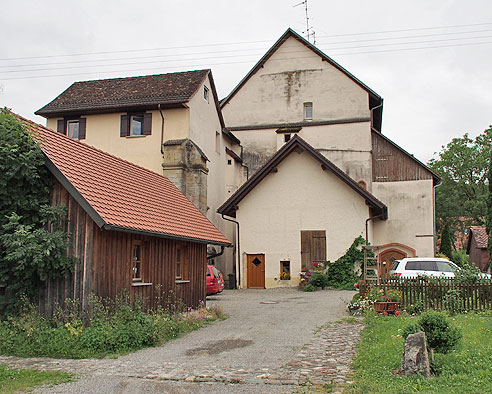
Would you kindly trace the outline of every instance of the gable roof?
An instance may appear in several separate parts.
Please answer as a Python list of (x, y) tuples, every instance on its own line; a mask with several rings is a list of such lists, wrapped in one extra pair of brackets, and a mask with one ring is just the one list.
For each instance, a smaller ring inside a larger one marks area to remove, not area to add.
[(476, 241), (477, 245), (478, 248), (483, 249), (487, 249), (488, 245), (488, 235), (485, 227), (483, 226), (471, 226), (470, 229), (470, 234), (468, 239), (467, 252), (470, 253), (471, 243), (472, 237), (474, 237)]
[(263, 166), (246, 182), (220, 207), (216, 212), (230, 216), (234, 216), (237, 209), (237, 204), (265, 178), (270, 173), (275, 170), (276, 166), (286, 158), (291, 153), (300, 149), (307, 152), (319, 162), (323, 170), (330, 170), (346, 184), (362, 197), (366, 200), (366, 202), (374, 211), (375, 215), (381, 215), (383, 220), (387, 220), (387, 207), (373, 195), (361, 187), (351, 178), (344, 172), (299, 136), (295, 135)]
[(54, 176), (68, 191), (89, 215), (99, 227), (109, 230), (126, 231), (210, 244), (229, 245), (230, 241), (184, 196), (170, 180), (163, 176), (114, 156), (18, 116), (20, 120), (27, 123), (28, 128), (32, 130), (45, 155), (47, 167)]
[(363, 89), (368, 92), (371, 98), (382, 104), (382, 98), (374, 91), (336, 62), (319, 49), (290, 28), (287, 29), (287, 30), (246, 75), (232, 91), (220, 103), (221, 107), (224, 107), (243, 86), (269, 59), (288, 38), (292, 37), (321, 57), (323, 61), (326, 61), (343, 73)]
[(81, 112), (87, 113), (93, 111), (98, 112), (119, 109), (152, 106), (156, 108), (158, 104), (174, 106), (188, 102), (203, 82), (211, 70), (203, 70), (154, 75), (120, 78), (75, 82), (51, 102), (34, 113), (37, 115), (46, 116), (56, 116), (68, 113)]

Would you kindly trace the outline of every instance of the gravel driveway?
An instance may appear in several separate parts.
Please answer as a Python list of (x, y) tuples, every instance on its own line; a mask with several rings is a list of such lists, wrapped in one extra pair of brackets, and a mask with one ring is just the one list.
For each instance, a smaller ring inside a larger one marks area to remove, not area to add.
[[(77, 382), (48, 388), (38, 389), (37, 393), (222, 393), (277, 393), (292, 392), (303, 376), (309, 377), (313, 372), (325, 373), (329, 365), (334, 371), (333, 377), (343, 378), (346, 374), (362, 325), (333, 325), (315, 335), (316, 329), (328, 321), (335, 321), (346, 316), (346, 303), (351, 299), (353, 292), (325, 290), (312, 293), (299, 292), (295, 289), (273, 289), (269, 290), (226, 290), (221, 294), (207, 298), (207, 305), (219, 304), (230, 317), (155, 348), (144, 349), (117, 359), (83, 360), (19, 359), (0, 356), (0, 362), (18, 366), (71, 371), (88, 375)], [(334, 354), (329, 348), (332, 341), (332, 348), (341, 354)], [(343, 367), (337, 366), (343, 358)], [(286, 376), (283, 371), (292, 371)]]

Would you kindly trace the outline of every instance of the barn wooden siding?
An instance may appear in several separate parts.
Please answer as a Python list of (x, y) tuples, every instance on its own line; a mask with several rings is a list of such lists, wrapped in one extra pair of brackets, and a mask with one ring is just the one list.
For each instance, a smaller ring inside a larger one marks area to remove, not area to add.
[[(144, 304), (144, 308), (155, 308), (159, 304), (165, 307), (170, 303), (197, 306), (206, 296), (206, 244), (197, 243), (119, 231), (109, 231), (100, 229), (61, 184), (55, 181), (52, 192), (52, 205), (65, 205), (67, 209), (67, 219), (66, 230), (71, 236), (71, 243), (68, 253), (76, 258), (73, 271), (68, 278), (47, 281), (40, 287), (38, 303), (41, 313), (51, 315), (56, 305), (64, 305), (64, 300), (68, 298), (79, 300), (83, 308), (87, 307), (89, 295), (92, 293), (98, 296), (114, 298), (123, 294), (129, 295), (133, 301), (138, 297)], [(132, 246), (134, 241), (140, 241), (142, 246), (142, 284), (132, 282)], [(176, 251), (178, 247), (182, 249), (186, 279), (177, 283), (175, 276)]]
[(372, 131), (372, 147), (373, 153), (372, 157), (373, 177), (373, 182), (389, 182), (432, 179), (433, 175), (420, 164), (409, 157), (403, 152), (386, 140), (377, 132)]

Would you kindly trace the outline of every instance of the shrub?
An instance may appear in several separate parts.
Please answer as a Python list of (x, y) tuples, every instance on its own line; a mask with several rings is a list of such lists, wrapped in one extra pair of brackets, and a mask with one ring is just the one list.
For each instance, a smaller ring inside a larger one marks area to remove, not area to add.
[(321, 287), (323, 290), (325, 286), (326, 287), (327, 284), (326, 275), (324, 274), (320, 271), (315, 271), (313, 275), (311, 277), (310, 283), (315, 287)]
[(326, 280), (326, 285), (340, 289), (353, 290), (353, 283), (357, 282), (358, 278), (354, 268), (358, 265), (362, 265), (364, 260), (364, 253), (359, 247), (365, 243), (365, 239), (359, 236), (353, 242), (345, 254), (333, 263), (327, 261)]
[(465, 264), (460, 270), (456, 271), (455, 276), (455, 280), (458, 285), (460, 284), (471, 283), (475, 283), (482, 279), (480, 270), (475, 266), (469, 265), (471, 264)]
[(316, 291), (316, 287), (314, 286), (310, 283), (308, 283), (305, 287), (304, 285), (303, 291), (306, 292), (312, 292)]
[(469, 265), (469, 257), (467, 254), (465, 249), (460, 249), (455, 251), (454, 251), (452, 255), (452, 261), (460, 267), (465, 267), (465, 266)]
[(447, 310), (452, 314), (458, 313), (462, 311), (463, 300), (462, 298), (461, 291), (458, 289), (454, 288), (448, 290), (444, 298), (444, 305)]
[(176, 314), (161, 309), (147, 313), (142, 310), (138, 304), (131, 304), (126, 296), (115, 301), (91, 297), (90, 311), (86, 324), (82, 324), (82, 318), (75, 307), (57, 311), (54, 318), (48, 319), (40, 316), (37, 309), (30, 305), (25, 306), (19, 315), (0, 322), (0, 354), (27, 357), (83, 358), (96, 357), (125, 353), (145, 347), (155, 346), (189, 331), (196, 329), (224, 315), (218, 308), (206, 308), (202, 305), (198, 310), (190, 309)]
[(442, 353), (447, 353), (455, 348), (458, 344), (462, 336), (461, 332), (457, 328), (450, 325), (449, 320), (444, 313), (433, 311), (427, 311), (421, 315), (417, 323), (413, 323), (407, 326), (403, 330), (402, 335), (405, 340), (410, 334), (422, 331), (425, 332), (428, 346), (430, 349)]

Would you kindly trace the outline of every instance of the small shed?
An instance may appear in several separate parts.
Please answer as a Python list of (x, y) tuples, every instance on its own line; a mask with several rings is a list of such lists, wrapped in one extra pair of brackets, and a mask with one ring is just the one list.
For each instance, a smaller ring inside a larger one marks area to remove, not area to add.
[(61, 304), (68, 298), (79, 300), (83, 308), (87, 307), (90, 293), (103, 297), (114, 298), (123, 293), (128, 294), (131, 299), (140, 298), (146, 307), (164, 306), (169, 302), (182, 302), (184, 306), (195, 306), (206, 297), (206, 272), (207, 244), (229, 246), (231, 242), (165, 177), (32, 122), (25, 120), (32, 129), (37, 132), (37, 138), (45, 155), (46, 165), (53, 177), (52, 204), (65, 206), (67, 210), (67, 230), (72, 238), (69, 254), (77, 258), (70, 278), (48, 281), (39, 292), (39, 305), (42, 313), (50, 314), (55, 304)]
[(467, 253), (469, 256), (469, 262), (475, 265), (483, 272), (487, 272), (490, 268), (490, 258), (488, 250), (488, 235), (485, 226), (471, 226), (470, 228), (468, 240), (467, 245)]

